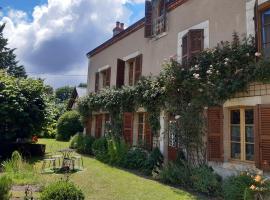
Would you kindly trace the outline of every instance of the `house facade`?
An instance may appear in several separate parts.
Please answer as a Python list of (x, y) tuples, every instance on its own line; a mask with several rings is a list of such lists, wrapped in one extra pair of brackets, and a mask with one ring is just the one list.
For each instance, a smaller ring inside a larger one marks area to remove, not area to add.
[[(135, 85), (141, 76), (158, 75), (161, 71), (164, 60), (174, 56), (184, 65), (193, 56), (204, 49), (215, 47), (221, 41), (232, 41), (232, 32), (237, 32), (240, 36), (255, 36), (259, 49), (266, 55), (270, 54), (269, 50), (270, 44), (270, 1), (261, 0), (163, 0), (147, 0), (145, 7), (145, 17), (134, 24), (125, 29), (123, 24), (117, 22), (113, 33), (113, 37), (88, 53), (89, 64), (88, 69), (88, 92), (96, 92), (106, 87), (120, 87), (124, 85)], [(224, 176), (229, 175), (233, 172), (250, 169), (267, 171), (270, 167), (270, 85), (258, 83), (250, 84), (248, 92), (237, 94), (235, 98), (228, 100), (222, 107), (208, 108), (208, 157), (209, 163), (217, 171)], [(166, 160), (172, 160), (176, 158), (177, 147), (174, 136), (168, 130), (170, 118), (169, 113), (161, 112), (160, 117), (160, 123), (161, 127), (159, 136), (155, 137), (152, 136), (148, 120), (148, 115), (143, 108), (139, 108), (135, 113), (125, 113), (123, 117), (123, 135), (126, 141), (132, 145), (144, 144), (146, 148), (151, 149), (155, 146), (159, 147)], [(87, 134), (97, 137), (104, 136), (106, 122), (110, 120), (108, 113), (94, 113), (87, 123), (86, 130)]]

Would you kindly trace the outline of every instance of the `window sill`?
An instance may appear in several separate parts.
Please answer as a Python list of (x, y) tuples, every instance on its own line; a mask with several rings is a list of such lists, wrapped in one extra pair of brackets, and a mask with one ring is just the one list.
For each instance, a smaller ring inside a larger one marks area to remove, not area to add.
[(229, 159), (228, 161), (229, 163), (238, 164), (244, 164), (255, 165), (255, 161), (251, 161), (241, 160), (233, 159)]
[(166, 36), (167, 34), (168, 36), (168, 32), (164, 32), (156, 36), (155, 36), (150, 40), (154, 41), (159, 40), (161, 38)]

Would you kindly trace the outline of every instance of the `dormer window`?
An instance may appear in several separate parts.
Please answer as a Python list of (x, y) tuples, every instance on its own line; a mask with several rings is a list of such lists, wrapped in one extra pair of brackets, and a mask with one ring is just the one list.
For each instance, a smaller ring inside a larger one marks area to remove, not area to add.
[(155, 37), (165, 32), (166, 32), (167, 25), (167, 21), (166, 16), (167, 18), (166, 11), (166, 0), (151, 0), (153, 1), (148, 0), (146, 1), (145, 10), (145, 36), (146, 38), (150, 38)]

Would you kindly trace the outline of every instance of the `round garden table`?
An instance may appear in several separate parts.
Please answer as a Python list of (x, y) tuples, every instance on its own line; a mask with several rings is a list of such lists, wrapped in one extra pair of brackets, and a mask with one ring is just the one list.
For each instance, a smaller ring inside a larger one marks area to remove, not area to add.
[(73, 149), (68, 148), (60, 150), (58, 152), (62, 153), (63, 157), (63, 161), (62, 166), (63, 170), (65, 168), (71, 169), (71, 167), (75, 167), (73, 165), (73, 160), (71, 159), (73, 154), (76, 151)]

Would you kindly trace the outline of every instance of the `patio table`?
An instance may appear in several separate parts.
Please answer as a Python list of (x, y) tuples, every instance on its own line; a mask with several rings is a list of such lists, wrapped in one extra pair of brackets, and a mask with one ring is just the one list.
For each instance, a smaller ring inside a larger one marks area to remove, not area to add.
[(62, 169), (63, 168), (69, 167), (67, 168), (70, 169), (71, 169), (72, 165), (73, 166), (72, 162), (73, 164), (72, 157), (71, 159), (73, 153), (76, 151), (74, 149), (66, 148), (68, 149), (64, 149), (57, 151), (61, 153), (62, 153), (63, 157)]
[(68, 148), (64, 149), (57, 151), (63, 154), (63, 158), (65, 159), (66, 158), (71, 158), (72, 154), (76, 151), (73, 149)]

